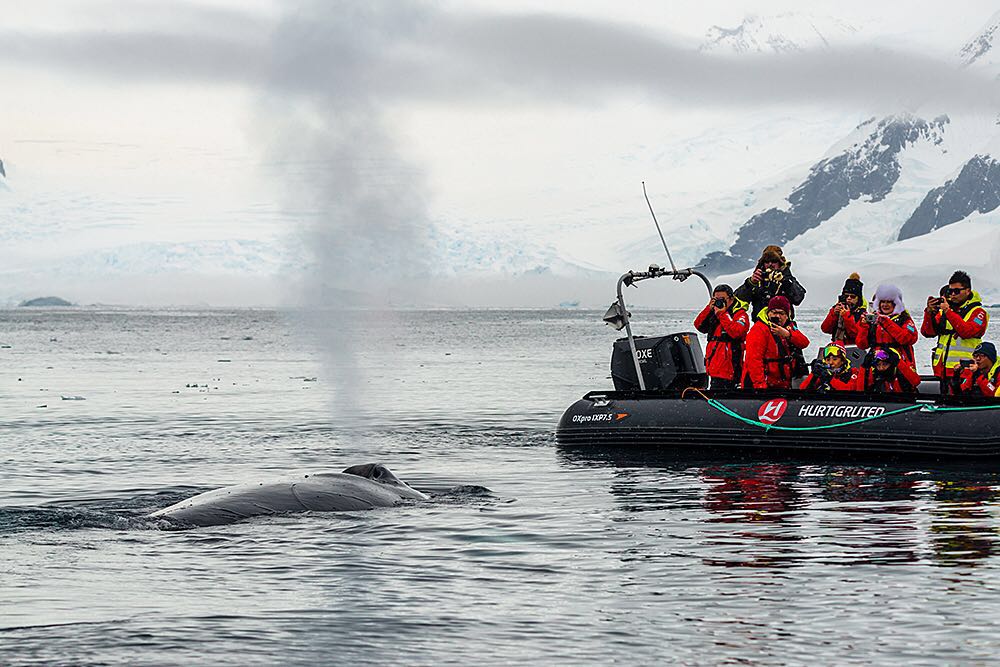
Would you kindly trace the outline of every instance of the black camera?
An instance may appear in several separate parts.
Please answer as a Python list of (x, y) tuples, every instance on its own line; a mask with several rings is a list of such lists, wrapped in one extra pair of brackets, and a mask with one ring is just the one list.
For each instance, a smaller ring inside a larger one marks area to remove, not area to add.
[(716, 298), (713, 303), (716, 308), (724, 308), (726, 307), (726, 303), (725, 299), (721, 298)]
[(878, 315), (874, 313), (866, 313), (864, 317), (865, 320), (869, 326), (875, 325), (878, 321)]
[(847, 296), (843, 294), (841, 294), (838, 298), (838, 302), (842, 304), (847, 305)]

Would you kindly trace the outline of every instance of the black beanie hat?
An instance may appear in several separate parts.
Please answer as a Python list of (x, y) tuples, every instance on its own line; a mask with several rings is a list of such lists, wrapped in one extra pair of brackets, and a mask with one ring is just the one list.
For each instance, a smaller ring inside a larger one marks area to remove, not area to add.
[(844, 294), (856, 295), (861, 300), (863, 291), (863, 284), (858, 273), (852, 273), (845, 282), (842, 292)]

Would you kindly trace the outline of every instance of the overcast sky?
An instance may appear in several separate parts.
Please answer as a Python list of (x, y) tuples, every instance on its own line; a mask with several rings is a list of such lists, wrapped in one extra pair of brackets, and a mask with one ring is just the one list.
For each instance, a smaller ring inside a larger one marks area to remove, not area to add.
[[(44, 266), (69, 250), (41, 232), (55, 225), (74, 251), (121, 242), (250, 239), (279, 243), (282, 238), (306, 239), (325, 283), (333, 284), (379, 255), (389, 280), (407, 276), (390, 268), (408, 264), (419, 274), (423, 230), (441, 222), (472, 227), (505, 221), (549, 223), (588, 212), (595, 217), (610, 215), (635, 193), (636, 181), (663, 173), (658, 189), (695, 198), (710, 195), (720, 179), (743, 186), (768, 168), (766, 153), (711, 153), (672, 173), (663, 164), (668, 146), (697, 139), (713, 127), (791, 117), (824, 126), (832, 137), (866, 114), (947, 100), (973, 108), (996, 108), (997, 100), (974, 74), (954, 69), (954, 52), (997, 10), (995, 2), (975, 0), (924, 7), (912, 2), (810, 2), (809, 14), (854, 26), (859, 39), (834, 51), (814, 50), (789, 58), (729, 59), (696, 50), (710, 26), (736, 27), (747, 14), (771, 15), (801, 10), (801, 2), (577, 2), (557, 14), (539, 11), (547, 5), (516, 0), (443, 3), (225, 2), (5, 2), (0, 67), (5, 103), (0, 111), (0, 157), (8, 166), (10, 190), (0, 195), (19, 207), (15, 220), (24, 228), (5, 239), (7, 267)], [(803, 145), (803, 160), (829, 140), (816, 132), (813, 145)], [(58, 211), (45, 211), (44, 202), (62, 201)]]

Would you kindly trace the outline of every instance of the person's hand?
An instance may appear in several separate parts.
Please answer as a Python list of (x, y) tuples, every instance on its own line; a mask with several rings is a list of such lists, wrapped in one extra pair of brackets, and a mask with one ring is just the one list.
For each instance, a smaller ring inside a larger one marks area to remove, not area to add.
[(790, 330), (788, 328), (772, 324), (770, 326), (773, 333), (777, 335), (781, 338), (786, 339), (790, 338), (791, 334)]
[(834, 313), (842, 319), (845, 317), (845, 311), (846, 309), (843, 303), (838, 302), (834, 307)]
[(945, 314), (951, 310), (951, 306), (947, 299), (942, 299), (939, 306), (941, 314)]
[(939, 306), (938, 298), (933, 296), (928, 296), (926, 304), (926, 311), (932, 311), (937, 310)]
[(759, 283), (762, 281), (763, 275), (762, 269), (758, 267), (754, 271), (750, 279), (754, 282)]

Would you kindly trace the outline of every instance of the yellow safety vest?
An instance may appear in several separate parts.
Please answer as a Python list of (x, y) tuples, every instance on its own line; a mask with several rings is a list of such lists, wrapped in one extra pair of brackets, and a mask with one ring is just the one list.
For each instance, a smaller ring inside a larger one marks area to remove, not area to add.
[[(957, 336), (950, 322), (945, 318), (944, 328), (945, 333), (939, 335), (937, 346), (933, 349), (932, 364), (935, 367), (942, 365), (947, 369), (956, 369), (963, 360), (971, 360), (973, 352), (978, 345), (982, 342), (982, 338), (962, 338)], [(971, 297), (958, 309), (954, 310), (962, 316), (963, 321), (969, 321), (971, 316), (981, 304), (978, 292), (973, 292)], [(988, 313), (985, 319), (988, 325)]]

